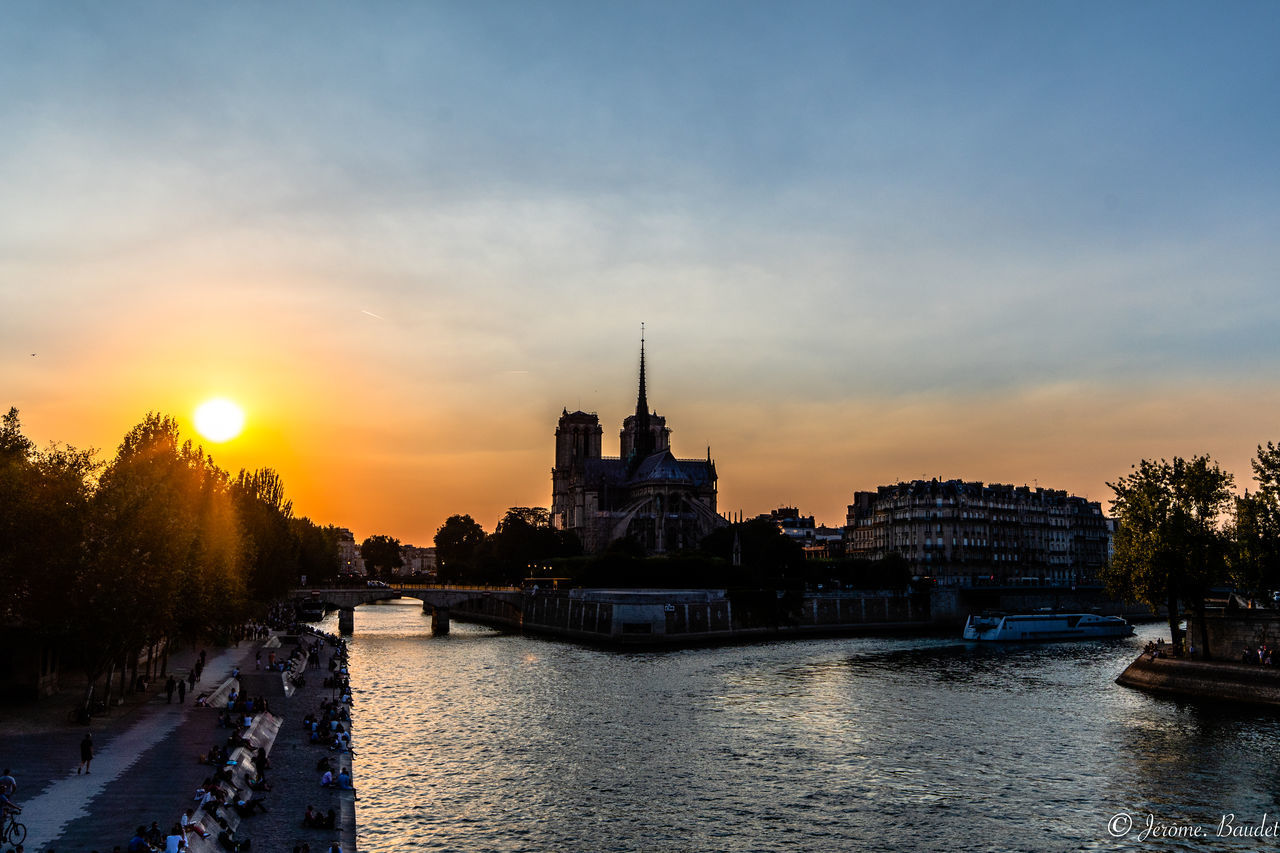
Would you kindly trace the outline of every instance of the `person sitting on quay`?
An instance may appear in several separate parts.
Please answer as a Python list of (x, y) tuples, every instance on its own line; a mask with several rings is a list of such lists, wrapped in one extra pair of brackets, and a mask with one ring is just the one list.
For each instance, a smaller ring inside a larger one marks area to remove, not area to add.
[(247, 818), (259, 811), (265, 813), (269, 810), (266, 807), (263, 799), (250, 796), (247, 800), (236, 800), (233, 807), (237, 813), (242, 818)]
[(187, 846), (179, 824), (175, 823), (171, 828), (170, 832), (163, 840), (164, 848), (163, 846), (164, 853), (179, 853)]
[(273, 786), (267, 782), (263, 774), (260, 771), (256, 776), (248, 780), (246, 784), (251, 791), (258, 792), (270, 792)]
[(223, 788), (216, 784), (202, 797), (198, 808), (199, 808), (210, 814), (216, 814), (217, 810), (226, 804), (228, 797), (228, 793), (222, 789)]
[(188, 832), (194, 832), (202, 838), (208, 838), (209, 834), (201, 822), (196, 820), (193, 809), (189, 808), (185, 810), (180, 822), (180, 825), (184, 835)]
[(233, 780), (233, 771), (231, 765), (228, 763), (219, 768), (214, 775), (215, 791), (220, 786), (227, 785), (231, 785)]
[(345, 767), (340, 770), (337, 779), (337, 784), (339, 788), (346, 790), (354, 790), (352, 776), (349, 770)]
[(129, 841), (126, 849), (128, 853), (150, 853), (151, 849), (145, 838), (146, 827), (139, 825), (134, 835)]
[(253, 745), (247, 736), (248, 727), (238, 726), (234, 732), (228, 736), (226, 743), (226, 750), (228, 754), (241, 747), (253, 748)]
[(320, 781), (321, 787), (334, 787), (334, 776), (331, 770), (326, 769), (322, 775)]

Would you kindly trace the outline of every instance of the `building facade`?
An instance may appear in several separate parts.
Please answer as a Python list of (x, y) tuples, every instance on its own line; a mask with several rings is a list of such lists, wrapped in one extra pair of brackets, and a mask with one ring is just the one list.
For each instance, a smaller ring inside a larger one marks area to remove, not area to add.
[(815, 516), (803, 516), (796, 507), (780, 507), (767, 514), (758, 515), (755, 520), (772, 522), (777, 525), (783, 534), (801, 544), (807, 559), (837, 559), (844, 555), (844, 532), (842, 528), (816, 524)]
[(617, 540), (630, 539), (651, 555), (695, 548), (710, 531), (726, 523), (716, 512), (717, 472), (708, 447), (706, 459), (677, 459), (670, 450), (670, 432), (665, 418), (649, 410), (646, 392), (644, 343), (642, 339), (638, 397), (635, 413), (625, 418), (620, 432), (619, 457), (602, 456), (602, 430), (597, 413), (563, 410), (555, 434), (555, 462), (552, 472), (551, 522), (556, 528), (576, 533), (587, 553), (598, 553)]
[(337, 528), (338, 541), (339, 571), (339, 576), (364, 576), (366, 572), (363, 558), (361, 556), (359, 546), (352, 531), (344, 528)]
[(401, 546), (400, 553), (403, 563), (402, 567), (394, 573), (402, 576), (416, 575), (435, 575), (437, 570), (437, 556), (435, 547), (420, 547), (407, 544)]
[(919, 575), (933, 577), (939, 584), (1028, 583), (1076, 584), (1093, 582), (1109, 557), (1112, 530), (1098, 503), (1057, 490), (960, 481), (919, 480), (857, 492), (847, 511), (844, 546), (849, 557), (877, 559), (893, 552), (905, 558)]

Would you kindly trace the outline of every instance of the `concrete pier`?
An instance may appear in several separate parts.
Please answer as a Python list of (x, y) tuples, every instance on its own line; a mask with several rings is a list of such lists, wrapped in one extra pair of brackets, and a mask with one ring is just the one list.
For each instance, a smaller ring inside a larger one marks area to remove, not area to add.
[(450, 628), (450, 611), (448, 608), (436, 607), (431, 609), (431, 623), (433, 636), (443, 636), (448, 635)]
[(1168, 658), (1156, 658), (1144, 652), (1116, 680), (1117, 684), (1156, 693), (1211, 700), (1280, 706), (1280, 667), (1270, 667), (1253, 664)]

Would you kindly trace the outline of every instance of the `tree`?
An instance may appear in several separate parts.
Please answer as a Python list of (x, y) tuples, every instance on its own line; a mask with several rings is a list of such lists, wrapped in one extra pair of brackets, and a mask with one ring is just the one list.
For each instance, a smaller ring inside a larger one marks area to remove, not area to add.
[(567, 535), (551, 526), (550, 510), (540, 507), (511, 507), (506, 512), (490, 538), (496, 573), (489, 580), (509, 583), (518, 582), (530, 575), (531, 568), (556, 558), (577, 556), (582, 548), (576, 536)]
[(375, 535), (367, 538), (361, 543), (360, 549), (361, 555), (370, 574), (376, 577), (389, 576), (392, 570), (404, 566), (401, 554), (401, 544), (398, 539), (384, 535)]
[(248, 559), (248, 582), (251, 595), (257, 600), (265, 601), (280, 597), (298, 582), (300, 545), (291, 528), (292, 504), (286, 499), (282, 478), (271, 468), (263, 468), (251, 473), (241, 469), (232, 486), (236, 509), (245, 535)]
[(1113, 558), (1102, 574), (1110, 593), (1153, 607), (1167, 606), (1171, 637), (1176, 648), (1181, 646), (1180, 600), (1200, 617), (1202, 654), (1208, 655), (1207, 629), (1204, 620), (1204, 600), (1211, 587), (1225, 576), (1227, 545), (1220, 521), (1229, 503), (1233, 477), (1205, 455), (1186, 460), (1176, 456), (1172, 461), (1141, 461), (1136, 470), (1108, 486), (1116, 493), (1112, 505), (1117, 522)]
[(434, 538), (436, 548), (439, 576), (441, 580), (447, 582), (460, 580), (466, 577), (473, 567), (477, 551), (485, 541), (486, 535), (482, 527), (470, 515), (454, 515), (449, 517), (437, 531)]
[(336, 527), (329, 525), (322, 528), (306, 517), (290, 519), (290, 524), (294, 537), (298, 544), (298, 572), (312, 584), (328, 583), (336, 580), (340, 567), (340, 560), (338, 552), (338, 532)]
[(1252, 466), (1259, 491), (1251, 493), (1247, 490), (1235, 502), (1235, 521), (1233, 529), (1233, 546), (1230, 560), (1233, 579), (1238, 587), (1256, 594), (1263, 594), (1280, 588), (1280, 448), (1269, 441), (1265, 448), (1260, 445)]
[(54, 633), (62, 621), (63, 598), (75, 584), (90, 496), (100, 466), (94, 450), (78, 450), (69, 446), (53, 444), (41, 452), (22, 433), (16, 408), (11, 408), (0, 424), (0, 615), (9, 624), (20, 624)]
[(731, 562), (736, 546), (741, 558), (744, 583), (757, 586), (767, 585), (804, 572), (805, 555), (801, 544), (785, 534), (774, 520), (757, 518), (719, 528), (711, 532), (701, 543), (701, 551)]
[(90, 501), (82, 572), (67, 611), (72, 617), (70, 629), (79, 642), (90, 684), (116, 664), (136, 659), (139, 651), (180, 630), (195, 635), (243, 619), (242, 540), (226, 474), (189, 441), (183, 443), (174, 419), (152, 413), (126, 434), (113, 461), (106, 468)]

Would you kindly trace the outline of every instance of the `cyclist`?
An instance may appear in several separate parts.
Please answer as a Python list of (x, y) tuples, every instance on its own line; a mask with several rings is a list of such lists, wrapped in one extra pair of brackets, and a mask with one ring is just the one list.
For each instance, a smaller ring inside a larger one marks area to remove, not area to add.
[(22, 811), (21, 807), (9, 797), (7, 793), (0, 791), (0, 822), (6, 823), (9, 818), (18, 814)]

